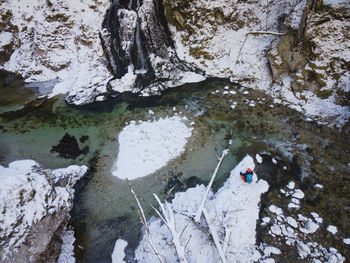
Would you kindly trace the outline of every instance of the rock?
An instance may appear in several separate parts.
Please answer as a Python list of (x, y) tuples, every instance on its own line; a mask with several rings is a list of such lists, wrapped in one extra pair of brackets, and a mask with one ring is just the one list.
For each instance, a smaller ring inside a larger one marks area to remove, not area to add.
[[(78, 143), (75, 137), (76, 136), (72, 136), (67, 133), (66, 133), (60, 141), (58, 145), (52, 147), (51, 152), (55, 152), (59, 153), (60, 157), (68, 159), (75, 159), (81, 154), (87, 154), (89, 147), (87, 146), (80, 150)], [(81, 140), (84, 136), (79, 141), (83, 141)], [(85, 137), (83, 140), (84, 141)]]
[(108, 91), (115, 96), (125, 92), (137, 93), (146, 96), (157, 94), (165, 88), (172, 87), (188, 82), (195, 82), (206, 79), (195, 72), (200, 72), (187, 63), (180, 61), (176, 54), (163, 12), (164, 12), (161, 2), (147, 0), (140, 3), (134, 0), (129, 0), (122, 3), (115, 1), (108, 11), (102, 26), (101, 37), (103, 41), (104, 50), (107, 55), (110, 67), (115, 77), (109, 82)]
[[(2, 183), (0, 187), (0, 194), (2, 201), (0, 205), (0, 230), (1, 262), (56, 262), (61, 247), (60, 237), (64, 227), (69, 219), (69, 212), (73, 205), (74, 185), (85, 173), (88, 167), (84, 166), (72, 166), (62, 169), (51, 170), (41, 168), (36, 162), (29, 160), (23, 160), (10, 163), (8, 168), (0, 166), (0, 176)], [(64, 187), (55, 185), (59, 180), (67, 180), (67, 184)]]
[(99, 35), (103, 18), (110, 3), (109, 0), (62, 1), (16, 0), (10, 2), (2, 1), (0, 8), (1, 21), (0, 26), (0, 31), (4, 33), (12, 33), (9, 44), (0, 42), (0, 68), (16, 73), (25, 78), (27, 82), (39, 82), (57, 79), (59, 83), (56, 84), (52, 91), (52, 95), (63, 93), (69, 93), (68, 102), (77, 105), (94, 102), (95, 98), (99, 95), (106, 93), (106, 84), (112, 76), (108, 70)]

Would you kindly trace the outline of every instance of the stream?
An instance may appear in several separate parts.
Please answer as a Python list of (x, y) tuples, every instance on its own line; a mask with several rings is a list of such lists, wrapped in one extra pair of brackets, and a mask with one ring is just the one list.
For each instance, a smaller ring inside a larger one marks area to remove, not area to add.
[[(135, 192), (149, 203), (154, 204), (153, 192), (163, 198), (171, 187), (175, 186), (174, 191), (182, 191), (199, 183), (207, 183), (224, 149), (229, 148), (229, 154), (224, 160), (214, 184), (214, 190), (218, 189), (228, 177), (230, 172), (247, 153), (253, 156), (260, 154), (264, 161), (256, 166), (257, 174), (269, 182), (271, 190), (262, 198), (261, 217), (267, 204), (284, 202), (279, 195), (279, 189), (293, 179), (305, 193), (305, 198), (302, 202), (303, 211), (314, 211), (321, 214), (327, 224), (337, 225), (341, 237), (350, 236), (350, 182), (349, 125), (344, 126), (342, 130), (326, 127), (309, 120), (300, 113), (287, 107), (273, 103), (273, 99), (262, 92), (245, 88), (224, 79), (209, 79), (200, 83), (188, 84), (166, 91), (160, 96), (143, 98), (132, 96), (123, 96), (114, 100), (79, 108), (68, 106), (60, 96), (49, 99), (41, 96), (39, 88), (34, 85), (25, 86), (21, 78), (2, 72), (0, 83), (0, 165), (6, 165), (14, 160), (25, 159), (33, 159), (39, 162), (43, 167), (53, 169), (67, 166), (72, 164), (89, 165), (89, 173), (76, 185), (76, 195), (70, 223), (75, 229), (75, 254), (78, 262), (111, 262), (111, 255), (116, 239), (122, 238), (128, 241), (127, 256), (131, 262), (141, 234), (141, 227), (136, 205), (127, 183), (111, 174), (111, 169), (118, 156), (118, 134), (130, 121), (151, 120), (177, 115), (187, 117), (189, 122), (194, 122), (192, 135), (188, 140), (184, 153), (154, 173), (142, 178), (131, 181)], [(66, 134), (74, 137), (70, 145), (76, 149), (78, 144), (78, 156), (74, 158), (65, 158), (57, 152), (52, 150)], [(327, 238), (325, 233), (320, 235), (319, 239), (336, 248), (344, 255), (348, 253), (339, 240)], [(269, 238), (262, 228), (258, 228), (258, 241), (265, 241)], [(143, 202), (147, 218), (154, 215), (147, 203)], [(315, 191), (313, 186), (317, 183), (326, 186), (324, 191)], [(272, 158), (278, 159), (278, 165), (272, 166)]]

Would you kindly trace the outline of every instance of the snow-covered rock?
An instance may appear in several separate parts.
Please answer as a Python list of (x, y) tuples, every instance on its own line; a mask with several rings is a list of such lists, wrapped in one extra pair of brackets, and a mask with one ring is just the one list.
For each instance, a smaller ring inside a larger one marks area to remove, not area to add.
[[(254, 169), (254, 160), (251, 156), (246, 156), (231, 173), (229, 178), (222, 188), (220, 188), (216, 194), (211, 193), (205, 204), (208, 215), (207, 219), (212, 228), (217, 233), (216, 237), (221, 240), (223, 244), (226, 239), (227, 247), (226, 252), (227, 262), (245, 262), (256, 261), (261, 257), (255, 245), (256, 241), (256, 230), (255, 232), (259, 209), (260, 195), (268, 190), (268, 185), (266, 181), (262, 180), (258, 180), (254, 173), (254, 181), (250, 184), (244, 183), (239, 176), (239, 172), (248, 168)], [(205, 194), (206, 189), (203, 185), (199, 186), (189, 189), (185, 192), (176, 193), (171, 205), (174, 212), (177, 233), (182, 233), (179, 240), (184, 247), (186, 244), (185, 255), (189, 262), (196, 262), (200, 263), (219, 262), (220, 260), (219, 254), (209, 234), (204, 218), (199, 226), (191, 218), (196, 212)], [(177, 257), (171, 240), (171, 236), (167, 227), (163, 224), (159, 218), (154, 218), (149, 221), (149, 227), (153, 242), (156, 248), (167, 262), (177, 262)], [(156, 262), (157, 259), (149, 245), (148, 239), (145, 233), (135, 253), (137, 262)]]
[(110, 0), (75, 0), (71, 1), (61, 0), (40, 1), (36, 0), (15, 0), (2, 3), (0, 9), (1, 15), (9, 17), (8, 24), (5, 28), (6, 32), (12, 33), (11, 41), (12, 43), (11, 58), (5, 63), (1, 63), (0, 67), (6, 70), (14, 72), (23, 76), (27, 82), (39, 82), (57, 79), (58, 83), (53, 88), (51, 96), (61, 93), (69, 93), (68, 101), (77, 105), (91, 103), (100, 94), (106, 93), (106, 84), (112, 76), (107, 68), (107, 61), (104, 56), (99, 34), (104, 15), (110, 4)]
[[(197, 0), (192, 1), (174, 0), (164, 2), (166, 17), (170, 24), (170, 28), (175, 44), (177, 55), (183, 60), (188, 62), (205, 71), (208, 76), (227, 77), (246, 86), (263, 90), (287, 105), (317, 120), (321, 123), (343, 125), (348, 118), (350, 112), (347, 102), (348, 91), (344, 92), (349, 86), (349, 69), (345, 66), (348, 62), (350, 40), (348, 36), (349, 18), (338, 10), (350, 10), (349, 1), (343, 0), (333, 1), (329, 0), (324, 3), (328, 8), (311, 7), (309, 13), (305, 12), (308, 0), (259, 1)], [(299, 31), (303, 32), (303, 17), (305, 13), (307, 22), (305, 30), (305, 42), (294, 38)], [(325, 16), (328, 20), (323, 23)]]
[(336, 226), (330, 225), (327, 227), (327, 231), (333, 234), (334, 236), (338, 231), (338, 230)]
[[(23, 160), (10, 163), (8, 167), (0, 166), (0, 177), (1, 181), (0, 190), (0, 197), (2, 201), (0, 204), (0, 230), (1, 262), (37, 262), (42, 256), (48, 261), (50, 257), (56, 255), (51, 251), (49, 255), (44, 254), (48, 249), (52, 238), (60, 234), (69, 217), (69, 212), (73, 205), (74, 189), (73, 187), (78, 179), (86, 173), (87, 166), (70, 166), (66, 168), (53, 170), (45, 169), (40, 168), (39, 164), (31, 160)], [(57, 249), (61, 246), (52, 244)]]

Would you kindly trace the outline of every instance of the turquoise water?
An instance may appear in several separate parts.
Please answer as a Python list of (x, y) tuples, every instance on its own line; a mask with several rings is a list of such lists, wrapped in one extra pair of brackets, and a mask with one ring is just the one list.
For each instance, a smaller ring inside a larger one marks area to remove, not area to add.
[[(225, 80), (212, 79), (198, 84), (190, 84), (165, 92), (161, 97), (143, 98), (130, 97), (82, 108), (68, 107), (61, 96), (51, 99), (35, 99), (24, 94), (22, 100), (17, 95), (15, 105), (0, 102), (0, 107), (4, 113), (0, 114), (0, 164), (5, 165), (12, 161), (20, 159), (34, 159), (47, 168), (58, 168), (73, 164), (85, 164), (91, 167), (88, 176), (77, 185), (77, 194), (70, 224), (74, 225), (76, 238), (75, 251), (78, 262), (110, 262), (110, 256), (117, 238), (123, 238), (129, 242), (128, 255), (132, 258), (132, 252), (138, 243), (141, 228), (134, 200), (125, 181), (111, 175), (111, 169), (118, 155), (118, 134), (126, 124), (132, 120), (145, 120), (175, 115), (186, 116), (189, 120), (195, 122), (193, 135), (189, 139), (184, 153), (151, 175), (132, 181), (133, 189), (149, 203), (154, 203), (152, 194), (156, 193), (163, 197), (169, 188), (176, 184), (176, 192), (200, 182), (207, 182), (215, 168), (222, 150), (228, 148), (230, 153), (223, 162), (214, 185), (215, 190), (224, 182), (235, 165), (247, 154), (265, 153), (287, 163), (297, 158), (298, 165), (303, 168), (304, 174), (295, 174), (300, 177), (309, 174), (309, 178), (322, 177), (326, 184), (330, 182), (325, 174), (330, 163), (333, 168), (333, 179), (339, 176), (338, 171), (344, 171), (349, 160), (346, 147), (349, 138), (347, 134), (324, 127), (311, 122), (306, 122), (301, 114), (280, 105), (273, 104), (272, 99), (260, 92), (250, 90), (248, 95), (242, 94), (246, 89)], [(89, 147), (87, 154), (82, 154), (75, 159), (65, 159), (50, 150), (66, 133), (75, 136), (80, 148)], [(342, 213), (338, 220), (344, 232), (350, 230), (348, 213)], [(346, 199), (346, 188), (343, 193), (327, 192), (328, 200)], [(8, 83), (19, 90), (23, 90), (22, 81)], [(153, 215), (147, 203), (143, 202), (148, 218)], [(332, 150), (319, 142), (332, 140)], [(327, 204), (323, 202), (311, 209), (326, 209)], [(89, 137), (84, 143), (78, 140), (83, 136)], [(224, 94), (229, 91), (235, 91), (236, 95)], [(155, 114), (150, 116), (147, 110), (152, 110)], [(332, 179), (331, 184), (342, 184)], [(248, 106), (254, 100), (256, 107)], [(236, 103), (236, 108), (232, 110), (232, 103)], [(345, 178), (349, 178), (346, 169)]]

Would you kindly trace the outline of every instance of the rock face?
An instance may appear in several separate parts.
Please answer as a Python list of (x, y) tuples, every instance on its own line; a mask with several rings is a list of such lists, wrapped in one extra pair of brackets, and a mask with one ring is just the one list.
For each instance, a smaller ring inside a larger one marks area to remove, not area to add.
[[(326, 106), (330, 102), (343, 106), (349, 106), (350, 90), (350, 34), (350, 3), (338, 1), (324, 1), (323, 6), (316, 1), (309, 8), (309, 12), (305, 13), (305, 21), (300, 23), (300, 19), (306, 6), (306, 1), (302, 1), (289, 15), (285, 21), (284, 27), (289, 31), (280, 41), (274, 41), (270, 48), (268, 55), (272, 71), (274, 86), (288, 86), (291, 96), (299, 100), (304, 100), (306, 103), (313, 96), (324, 100)], [(342, 118), (341, 108), (333, 106), (333, 117), (338, 118)], [(315, 109), (314, 115), (327, 115), (323, 112)], [(306, 104), (294, 101), (294, 104), (302, 107)], [(303, 26), (303, 32), (299, 31)], [(285, 95), (283, 99), (287, 99)]]
[(10, 162), (8, 169), (0, 165), (0, 176), (2, 183), (0, 187), (0, 196), (2, 201), (0, 205), (0, 244), (1, 248), (0, 253), (1, 262), (56, 262), (61, 246), (61, 234), (69, 218), (69, 212), (72, 208), (74, 191), (73, 187), (77, 180), (86, 173), (87, 167), (83, 166), (71, 166), (65, 169), (47, 170), (42, 169), (36, 162), (29, 160)]
[(0, 68), (22, 75), (27, 82), (37, 82), (55, 80), (60, 82), (53, 87), (52, 96), (61, 93), (69, 93), (69, 102), (77, 105), (94, 102), (98, 95), (106, 93), (106, 84), (112, 76), (107, 68), (107, 62), (103, 54), (99, 33), (104, 16), (109, 5), (109, 0), (76, 0), (72, 1), (62, 0), (50, 0), (46, 1), (32, 0), (17, 0), (13, 1), (0, 1), (0, 14), (2, 18), (0, 25), (0, 52), (1, 56), (0, 63)]
[[(339, 0), (335, 1), (309, 1), (305, 0), (281, 1), (260, 1), (256, 0), (244, 1), (237, 0), (233, 1), (221, 0), (217, 1), (201, 0), (188, 1), (184, 0), (168, 1), (164, 1), (165, 13), (175, 44), (179, 58), (203, 70), (208, 76), (228, 77), (248, 87), (261, 89), (272, 95), (276, 100), (300, 111), (322, 123), (342, 125), (348, 119), (349, 113), (348, 105), (350, 80), (349, 65), (349, 15), (350, 5), (348, 1)], [(270, 33), (281, 33), (285, 36), (274, 35)]]
[(193, 72), (195, 68), (179, 60), (176, 54), (163, 12), (162, 1), (143, 0), (127, 0), (125, 1), (114, 1), (108, 11), (102, 26), (101, 37), (109, 62), (109, 66), (115, 77), (109, 83), (108, 90), (115, 95), (125, 91), (129, 91), (135, 93), (141, 93), (146, 96), (152, 94), (157, 94), (162, 89), (179, 85), (188, 82), (203, 80), (203, 77)]

